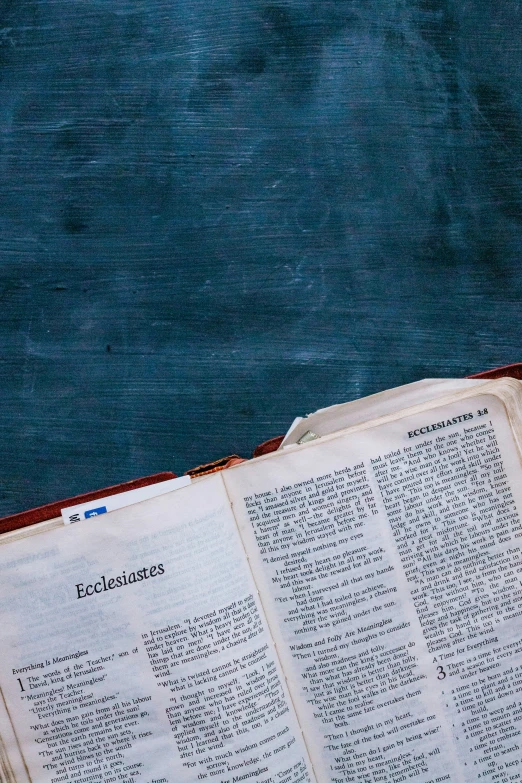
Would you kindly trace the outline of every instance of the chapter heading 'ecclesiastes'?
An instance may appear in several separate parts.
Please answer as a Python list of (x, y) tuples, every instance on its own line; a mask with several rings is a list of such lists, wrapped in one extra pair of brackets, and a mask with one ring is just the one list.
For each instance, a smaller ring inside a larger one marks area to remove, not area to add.
[(106, 579), (106, 576), (101, 576), (99, 581), (93, 584), (85, 585), (82, 583), (76, 584), (77, 596), (78, 599), (131, 584), (164, 574), (164, 567), (162, 563), (151, 567), (145, 567), (127, 574), (125, 571), (119, 576)]
[(455, 425), (459, 423), (473, 419), (473, 413), (469, 413), (463, 414), (458, 416), (431, 424), (414, 430), (409, 432), (408, 433), (409, 438), (417, 437), (447, 427)]

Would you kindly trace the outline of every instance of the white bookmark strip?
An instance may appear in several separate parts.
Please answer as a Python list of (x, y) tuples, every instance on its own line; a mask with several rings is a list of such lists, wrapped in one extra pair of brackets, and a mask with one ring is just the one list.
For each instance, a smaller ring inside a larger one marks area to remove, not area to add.
[(98, 499), (61, 510), (61, 514), (65, 525), (77, 522), (107, 513), (173, 491), (190, 484), (191, 480), (190, 476), (184, 476), (168, 480)]

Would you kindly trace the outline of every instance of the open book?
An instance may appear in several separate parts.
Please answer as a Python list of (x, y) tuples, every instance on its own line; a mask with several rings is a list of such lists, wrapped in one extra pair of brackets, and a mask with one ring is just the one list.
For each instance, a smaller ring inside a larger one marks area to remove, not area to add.
[(59, 518), (0, 536), (0, 776), (5, 783), (194, 783), (205, 780), (220, 783), (325, 783), (418, 781), (422, 783), (522, 780), (522, 465), (522, 384), (513, 379), (427, 384), (322, 411), (296, 425), (279, 451), (192, 482), (191, 486), (67, 527)]

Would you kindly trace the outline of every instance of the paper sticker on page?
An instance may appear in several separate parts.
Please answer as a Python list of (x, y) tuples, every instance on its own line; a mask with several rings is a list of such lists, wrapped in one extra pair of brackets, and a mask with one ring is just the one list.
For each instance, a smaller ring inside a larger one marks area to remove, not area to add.
[(522, 583), (521, 465), (503, 404), (495, 396), (479, 396), (377, 427), (296, 448), (229, 471), (225, 480), (269, 619), (320, 782), (419, 780), (472, 783), (491, 773), (506, 781), (508, 769), (519, 775), (522, 717)]
[(141, 502), (145, 500), (165, 494), (189, 485), (191, 481), (190, 476), (184, 476), (108, 496), (60, 510), (65, 525), (70, 524), (94, 517)]
[(257, 783), (284, 780), (303, 783), (314, 780), (306, 751), (220, 476), (113, 513), (107, 519), (93, 519), (90, 525), (71, 525), (0, 549), (0, 593), (10, 599), (2, 605), (1, 661), (0, 684), (31, 778), (39, 783), (98, 783), (171, 783), (213, 780), (224, 783), (250, 778)]

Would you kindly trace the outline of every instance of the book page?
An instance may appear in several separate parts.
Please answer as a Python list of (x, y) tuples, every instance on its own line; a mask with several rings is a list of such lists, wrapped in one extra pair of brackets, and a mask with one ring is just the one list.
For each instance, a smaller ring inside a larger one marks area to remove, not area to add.
[[(5, 705), (0, 731), (13, 770), (21, 756), (27, 770), (26, 779), (43, 783), (172, 783), (211, 780), (221, 783), (244, 781), (302, 783), (314, 780), (300, 731), (220, 475), (172, 493), (92, 519), (86, 524), (64, 526), (0, 547), (1, 634), (0, 639), (0, 686)], [(22, 783), (17, 773), (5, 769), (4, 778)], [(8, 712), (13, 731), (2, 730)]]
[(522, 524), (519, 514), (522, 504), (520, 461), (504, 405), (495, 395), (479, 395), (377, 426), (296, 447), (229, 470), (225, 480), (316, 771), (320, 783), (436, 781), (471, 783), (486, 777), (504, 782), (522, 780), (521, 744), (522, 708)]
[(397, 413), (408, 407), (424, 404), (437, 399), (464, 390), (473, 389), (485, 384), (491, 384), (492, 381), (473, 379), (426, 379), (380, 392), (369, 396), (321, 409), (295, 421), (285, 436), (280, 448), (297, 443), (306, 433), (311, 432), (320, 437), (390, 414)]

